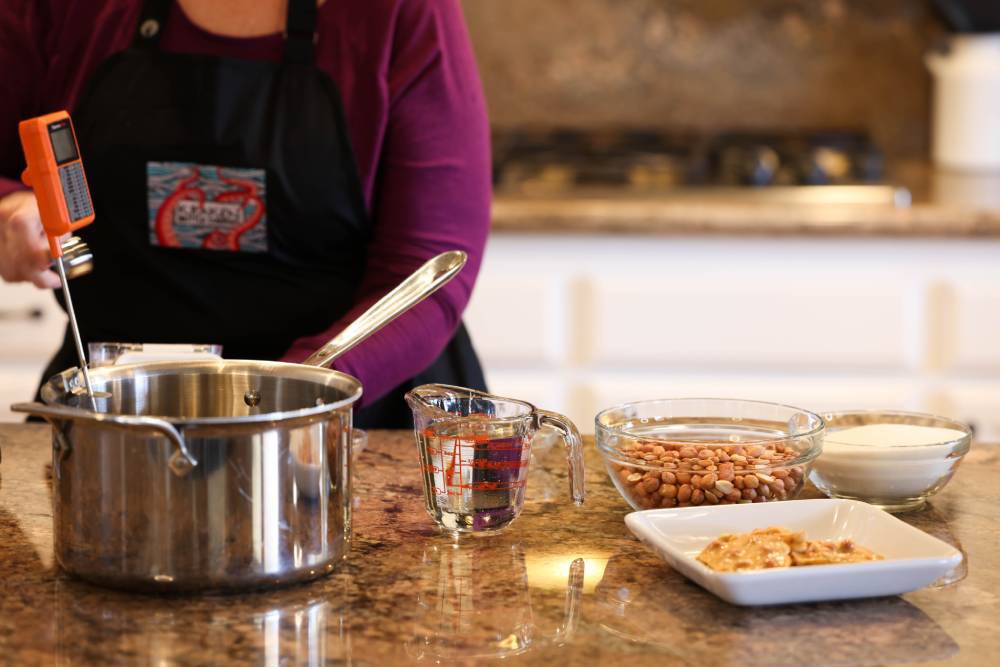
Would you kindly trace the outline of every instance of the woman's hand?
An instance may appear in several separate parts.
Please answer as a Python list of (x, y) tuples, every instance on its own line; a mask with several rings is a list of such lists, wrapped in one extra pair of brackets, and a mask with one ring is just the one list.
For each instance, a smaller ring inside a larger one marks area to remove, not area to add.
[(61, 285), (58, 275), (49, 269), (50, 258), (48, 242), (41, 224), (36, 198), (31, 191), (17, 191), (0, 199), (0, 276), (7, 282), (29, 281), (39, 288), (55, 289)]

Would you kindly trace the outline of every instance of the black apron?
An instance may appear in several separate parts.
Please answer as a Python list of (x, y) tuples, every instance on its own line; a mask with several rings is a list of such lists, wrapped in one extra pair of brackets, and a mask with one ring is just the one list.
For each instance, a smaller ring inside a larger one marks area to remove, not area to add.
[[(80, 233), (95, 255), (95, 270), (70, 286), (84, 342), (220, 343), (225, 357), (236, 359), (276, 359), (285, 353), (295, 339), (323, 331), (350, 310), (360, 283), (372, 232), (338, 90), (332, 80), (314, 64), (316, 0), (290, 0), (283, 61), (268, 62), (160, 52), (158, 41), (170, 9), (170, 0), (146, 0), (133, 46), (101, 63), (72, 115), (98, 218)], [(465, 329), (461, 326), (440, 357), (425, 371), (356, 415), (357, 425), (369, 428), (407, 428), (412, 422), (401, 394), (423, 382), (442, 382), (485, 389), (485, 380)], [(78, 364), (68, 331), (62, 347), (42, 378)]]

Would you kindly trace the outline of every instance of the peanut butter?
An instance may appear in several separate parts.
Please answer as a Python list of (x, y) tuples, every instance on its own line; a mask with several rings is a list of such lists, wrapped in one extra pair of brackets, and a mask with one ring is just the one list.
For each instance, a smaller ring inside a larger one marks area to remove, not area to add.
[(795, 532), (781, 527), (771, 527), (764, 529), (757, 529), (749, 533), (723, 535), (712, 542), (698, 555), (698, 560), (717, 571), (730, 572), (784, 567), (857, 562), (875, 560), (882, 560), (882, 556), (857, 545), (851, 540), (823, 541), (806, 541), (804, 532)]

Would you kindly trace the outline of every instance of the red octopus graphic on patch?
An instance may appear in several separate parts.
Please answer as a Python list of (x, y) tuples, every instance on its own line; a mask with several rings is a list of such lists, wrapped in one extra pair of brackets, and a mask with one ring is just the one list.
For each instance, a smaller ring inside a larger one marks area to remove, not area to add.
[(263, 169), (212, 166), (170, 162), (148, 162), (147, 169), (150, 243), (155, 246), (169, 248), (195, 248), (236, 252), (262, 253), (267, 251), (266, 176)]

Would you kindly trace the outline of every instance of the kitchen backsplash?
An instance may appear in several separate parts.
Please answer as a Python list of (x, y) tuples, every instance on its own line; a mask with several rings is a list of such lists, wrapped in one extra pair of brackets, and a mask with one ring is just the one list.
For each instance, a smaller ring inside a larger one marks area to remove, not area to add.
[(930, 82), (922, 56), (945, 33), (926, 0), (604, 0), (463, 0), (489, 101), (494, 126), (654, 126), (680, 130), (803, 128), (867, 128), (887, 153), (904, 156), (927, 154)]

